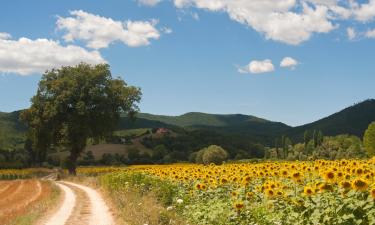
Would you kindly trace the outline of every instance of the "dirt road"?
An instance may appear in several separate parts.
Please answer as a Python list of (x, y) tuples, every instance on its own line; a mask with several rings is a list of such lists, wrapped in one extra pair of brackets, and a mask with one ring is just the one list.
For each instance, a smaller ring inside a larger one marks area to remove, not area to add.
[(70, 182), (61, 181), (56, 184), (61, 188), (63, 196), (63, 200), (59, 208), (51, 215), (46, 218), (44, 222), (41, 222), (41, 225), (115, 225), (113, 217), (108, 207), (99, 193), (95, 190), (89, 187)]

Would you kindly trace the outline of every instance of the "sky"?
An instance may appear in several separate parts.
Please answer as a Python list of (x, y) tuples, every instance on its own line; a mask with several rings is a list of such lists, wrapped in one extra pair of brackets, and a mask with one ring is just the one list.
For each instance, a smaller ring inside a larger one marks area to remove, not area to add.
[(375, 97), (375, 0), (366, 1), (344, 0), (108, 0), (104, 1), (94, 0), (34, 1), (4, 0), (0, 8), (0, 111), (9, 112), (29, 107), (31, 98), (36, 92), (38, 83), (44, 71), (66, 65), (75, 65), (81, 62), (110, 64), (113, 77), (121, 77), (130, 85), (141, 87), (143, 95), (140, 105), (141, 112), (168, 115), (178, 115), (190, 112), (201, 112), (223, 114), (239, 113), (256, 116), (296, 126), (315, 121), (361, 101)]

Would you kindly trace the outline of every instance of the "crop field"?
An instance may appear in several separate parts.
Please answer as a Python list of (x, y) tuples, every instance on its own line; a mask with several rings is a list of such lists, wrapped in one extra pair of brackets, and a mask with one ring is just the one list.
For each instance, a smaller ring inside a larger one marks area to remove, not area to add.
[(303, 162), (268, 162), (253, 164), (226, 164), (218, 166), (214, 165), (179, 164), (173, 165), (135, 166), (128, 169), (103, 175), (101, 181), (105, 188), (118, 193), (128, 188), (136, 188), (145, 193), (153, 191), (168, 210), (173, 210), (192, 224), (227, 224), (330, 224), (375, 224), (375, 158), (368, 160), (351, 160), (329, 161), (322, 160)]
[(11, 181), (0, 181), (0, 218), (1, 224), (6, 224), (11, 222), (16, 217), (25, 213), (27, 209), (34, 205), (38, 201), (49, 195), (50, 191), (50, 187), (46, 182), (42, 182), (37, 180), (13, 180)]

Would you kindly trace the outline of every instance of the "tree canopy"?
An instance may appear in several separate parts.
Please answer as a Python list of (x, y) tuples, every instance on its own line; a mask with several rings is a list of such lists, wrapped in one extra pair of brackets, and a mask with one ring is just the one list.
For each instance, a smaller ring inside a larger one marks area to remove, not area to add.
[(375, 122), (372, 122), (369, 126), (367, 130), (365, 131), (364, 138), (364, 146), (370, 157), (375, 155)]
[(76, 161), (86, 144), (88, 137), (97, 140), (111, 134), (116, 127), (121, 113), (127, 113), (131, 118), (138, 110), (137, 103), (140, 101), (141, 95), (140, 89), (132, 86), (128, 86), (121, 78), (114, 79), (111, 74), (109, 65), (105, 64), (91, 65), (82, 63), (76, 66), (67, 66), (48, 71), (43, 75), (38, 87), (37, 93), (31, 100), (32, 104), (30, 108), (24, 111), (21, 116), (22, 120), (26, 123), (29, 129), (29, 137), (33, 143), (33, 147), (37, 152), (45, 153), (48, 148), (55, 146), (61, 146), (70, 150), (70, 155), (68, 159), (68, 166), (69, 172), (75, 174)]

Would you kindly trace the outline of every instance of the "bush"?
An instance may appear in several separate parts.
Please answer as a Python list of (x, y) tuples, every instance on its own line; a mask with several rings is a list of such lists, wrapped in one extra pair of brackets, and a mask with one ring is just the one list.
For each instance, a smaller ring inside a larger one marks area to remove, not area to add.
[(374, 156), (375, 154), (375, 122), (372, 122), (369, 126), (364, 135), (364, 146), (369, 156)]
[(213, 145), (210, 146), (199, 151), (196, 156), (196, 163), (202, 163), (207, 165), (208, 164), (212, 163), (217, 164), (221, 164), (228, 158), (228, 154), (224, 149), (219, 146)]

